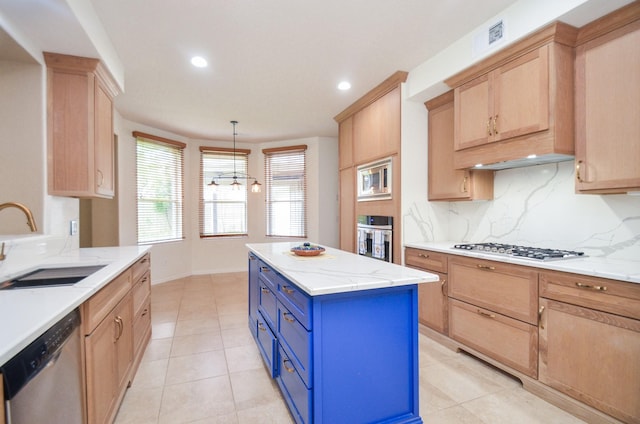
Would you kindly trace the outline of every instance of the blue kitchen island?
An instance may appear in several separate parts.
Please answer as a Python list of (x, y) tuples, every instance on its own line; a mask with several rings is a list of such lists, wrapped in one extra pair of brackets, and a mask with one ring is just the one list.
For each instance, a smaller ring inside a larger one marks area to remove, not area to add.
[(320, 256), (304, 257), (294, 255), (290, 250), (300, 242), (249, 244), (249, 326), (270, 374), (277, 381), (293, 417), (297, 423), (335, 424), (382, 423), (420, 423), (418, 389), (419, 385), (417, 284), (439, 281), (436, 275), (329, 248)]

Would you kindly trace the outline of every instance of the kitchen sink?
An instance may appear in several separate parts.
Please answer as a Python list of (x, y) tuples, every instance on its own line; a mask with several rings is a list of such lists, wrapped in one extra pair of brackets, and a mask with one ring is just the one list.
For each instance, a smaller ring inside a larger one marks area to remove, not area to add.
[(98, 265), (94, 266), (80, 266), (57, 268), (41, 268), (4, 282), (0, 283), (0, 290), (9, 289), (26, 288), (43, 287), (72, 285), (84, 279), (105, 266), (106, 265)]

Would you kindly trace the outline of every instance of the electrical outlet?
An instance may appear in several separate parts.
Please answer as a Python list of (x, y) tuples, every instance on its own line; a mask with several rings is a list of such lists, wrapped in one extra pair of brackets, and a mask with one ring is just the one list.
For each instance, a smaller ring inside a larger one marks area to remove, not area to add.
[(72, 236), (77, 235), (78, 231), (78, 221), (76, 220), (71, 220), (70, 223), (70, 235)]

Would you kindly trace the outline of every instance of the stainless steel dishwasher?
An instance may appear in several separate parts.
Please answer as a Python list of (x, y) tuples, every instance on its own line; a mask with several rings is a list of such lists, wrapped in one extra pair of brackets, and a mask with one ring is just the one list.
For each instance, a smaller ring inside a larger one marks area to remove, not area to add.
[(76, 308), (0, 368), (4, 377), (6, 416), (7, 424), (32, 424), (36, 423), (65, 424), (82, 424), (84, 420), (82, 385), (80, 319), (79, 312)]

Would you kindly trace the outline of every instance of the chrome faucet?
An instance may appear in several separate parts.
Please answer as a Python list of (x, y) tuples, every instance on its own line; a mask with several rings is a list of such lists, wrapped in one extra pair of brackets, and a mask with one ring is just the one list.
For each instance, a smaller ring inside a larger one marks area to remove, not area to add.
[(0, 205), (0, 210), (10, 207), (14, 207), (21, 210), (25, 214), (27, 218), (27, 223), (30, 228), (32, 232), (36, 232), (37, 230), (36, 224), (34, 219), (32, 213), (29, 208), (24, 205), (20, 203), (14, 202), (7, 202)]

